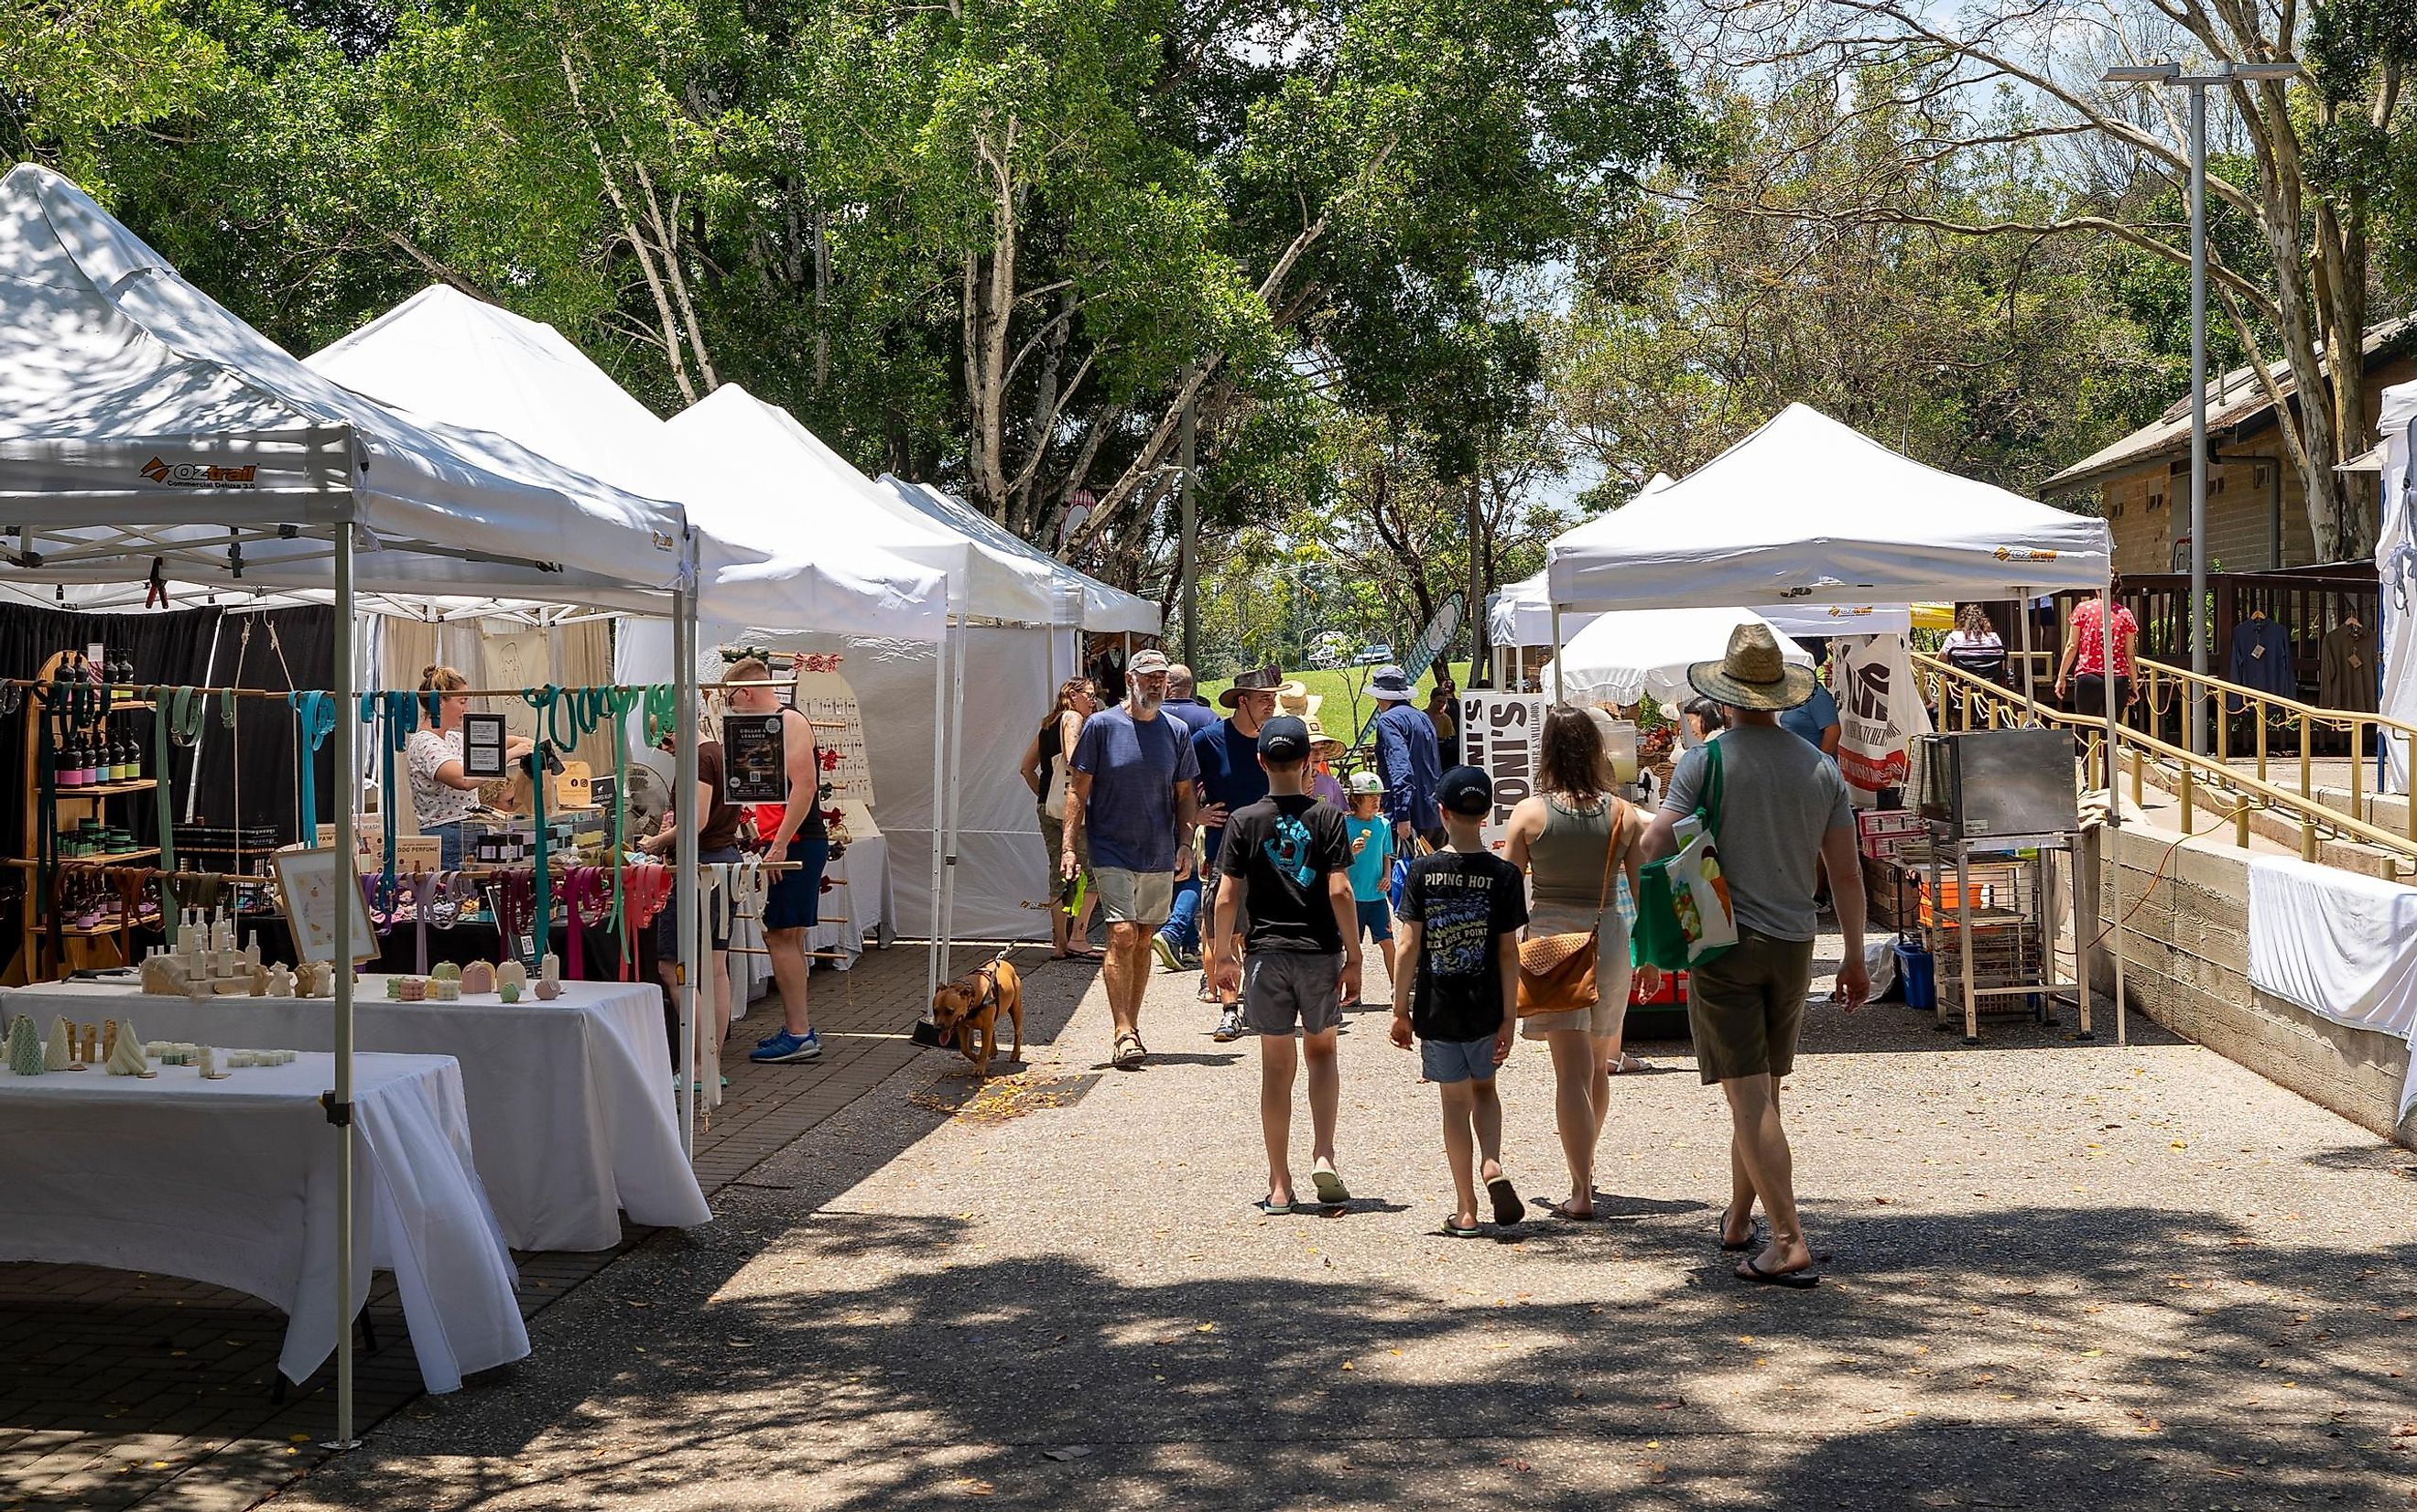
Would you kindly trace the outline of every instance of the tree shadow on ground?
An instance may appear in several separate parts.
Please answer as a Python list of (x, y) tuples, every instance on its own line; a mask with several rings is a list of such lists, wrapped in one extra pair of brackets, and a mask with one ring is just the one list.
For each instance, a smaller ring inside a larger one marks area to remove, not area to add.
[[(2376, 1255), (2257, 1243), (2215, 1213), (2021, 1207), (1984, 1215), (1817, 1214), (1841, 1259), (1828, 1284), (1804, 1294), (1752, 1291), (1731, 1281), (1692, 1209), (1647, 1216), (1625, 1237), (1630, 1258), (1703, 1257), (1701, 1265), (1604, 1267), (1601, 1302), (1453, 1301), (1347, 1274), (1163, 1273), (1059, 1254), (989, 1256), (963, 1220), (824, 1211), (775, 1236), (761, 1258), (807, 1280), (768, 1294), (696, 1295), (694, 1321), (653, 1341), (646, 1361), (505, 1423), (464, 1413), (423, 1446), (399, 1438), (329, 1468), (322, 1494), (349, 1505), (464, 1509), (517, 1490), (527, 1505), (656, 1504), (677, 1487), (682, 1506), (752, 1508), (787, 1496), (831, 1509), (1022, 1506), (1472, 1504), (1504, 1495), (1526, 1506), (1769, 1504), (1833, 1506), (2276, 1504), (2406, 1497), (2408, 1459), (2389, 1434), (2409, 1414), (2408, 1326), (2370, 1300)], [(866, 1257), (889, 1257), (877, 1286), (813, 1290), (813, 1277), (861, 1277)]]

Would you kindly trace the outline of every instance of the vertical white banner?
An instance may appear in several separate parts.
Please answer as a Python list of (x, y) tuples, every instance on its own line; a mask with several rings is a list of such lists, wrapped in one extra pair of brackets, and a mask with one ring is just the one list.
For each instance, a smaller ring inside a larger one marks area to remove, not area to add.
[[(2383, 662), (2379, 711), (2404, 722), (2417, 718), (2417, 383), (2387, 388), (2382, 397), (2379, 428), (2385, 450), (2380, 481), (2381, 521), (2375, 556), (2379, 577), (2379, 643)], [(2403, 794), (2410, 792), (2408, 752), (2406, 741), (2394, 735), (2385, 739), (2386, 767), (2384, 790)]]
[(1541, 695), (1476, 691), (1463, 693), (1459, 709), (1463, 763), (1485, 771), (1493, 783), (1494, 808), (1483, 827), (1484, 841), (1497, 854), (1507, 844), (1507, 828), (1511, 809), (1536, 791), (1535, 776), (1540, 753), (1541, 729), (1547, 700)]
[(1919, 695), (1904, 639), (1896, 635), (1837, 638), (1832, 642), (1832, 677), (1842, 727), (1837, 764), (1858, 807), (1872, 807), (1880, 790), (1905, 785), (1910, 739), (1931, 731), (1927, 711)]

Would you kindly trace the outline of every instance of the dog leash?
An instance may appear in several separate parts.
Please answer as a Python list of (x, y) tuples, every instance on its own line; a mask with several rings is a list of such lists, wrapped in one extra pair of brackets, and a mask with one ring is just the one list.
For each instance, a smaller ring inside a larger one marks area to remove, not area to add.
[(392, 911), (396, 907), (398, 821), (396, 758), (406, 747), (410, 734), (417, 729), (420, 700), (418, 694), (406, 691), (363, 692), (358, 699), (358, 718), (362, 723), (377, 725), (382, 763), (382, 795), (383, 865), (373, 896), (373, 904)]
[(300, 807), (298, 824), (303, 832), (297, 837), (306, 847), (316, 846), (315, 754), (334, 728), (336, 712), (331, 696), (327, 692), (296, 690), (285, 695), (296, 719), (296, 761)]

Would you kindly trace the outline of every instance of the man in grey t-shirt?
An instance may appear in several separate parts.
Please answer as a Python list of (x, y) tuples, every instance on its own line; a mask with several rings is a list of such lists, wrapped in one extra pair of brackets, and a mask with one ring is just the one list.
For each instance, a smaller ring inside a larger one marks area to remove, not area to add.
[[(1725, 658), (1691, 667), (1690, 684), (1725, 708), (1732, 727), (1680, 760), (1661, 810), (1645, 832), (1641, 854), (1651, 860), (1676, 852), (1675, 824), (1697, 809), (1715, 748), (1722, 767), (1720, 803), (1710, 825), (1739, 931), (1739, 944), (1692, 970), (1689, 1019), (1703, 1081), (1721, 1085), (1732, 1113), (1732, 1194), (1720, 1229), (1724, 1249), (1752, 1252), (1735, 1274), (1742, 1280), (1803, 1288), (1818, 1281), (1796, 1207), (1791, 1156), (1780, 1117), (1778, 1084), (1790, 1071), (1811, 975), (1817, 920), (1817, 859), (1826, 862), (1845, 945), (1834, 997), (1850, 1011), (1870, 989), (1862, 954), (1863, 897), (1844, 780), (1826, 756), (1778, 724), (1778, 712), (1803, 703), (1813, 690), (1810, 672), (1785, 664), (1770, 627), (1757, 621), (1734, 630)], [(1770, 1243), (1754, 1245), (1753, 1207), (1759, 1199), (1771, 1222)]]

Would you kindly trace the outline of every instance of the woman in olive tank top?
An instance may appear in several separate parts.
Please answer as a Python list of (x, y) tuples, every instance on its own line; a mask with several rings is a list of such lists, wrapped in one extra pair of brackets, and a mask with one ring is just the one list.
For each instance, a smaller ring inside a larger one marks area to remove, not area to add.
[[(1633, 898), (1639, 885), (1637, 842), (1647, 816), (1611, 793), (1610, 763), (1592, 715), (1558, 705), (1547, 711), (1542, 735), (1537, 794), (1515, 806), (1509, 819), (1505, 859), (1528, 871), (1530, 879), (1529, 937), (1597, 930), (1596, 1003), (1591, 1008), (1522, 1018), (1521, 1037), (1545, 1041), (1555, 1067), (1556, 1115), (1573, 1186), (1560, 1215), (1578, 1221), (1593, 1217), (1594, 1153), (1608, 1111), (1609, 1076), (1616, 1070), (1639, 1068), (1621, 1050), (1621, 1035), (1632, 985), (1629, 928), (1615, 905), (1612, 869), (1625, 871)], [(1649, 990), (1659, 989), (1659, 974), (1649, 964), (1636, 969)]]

